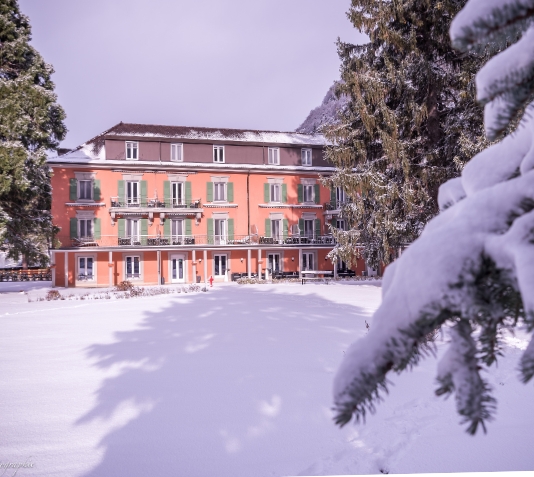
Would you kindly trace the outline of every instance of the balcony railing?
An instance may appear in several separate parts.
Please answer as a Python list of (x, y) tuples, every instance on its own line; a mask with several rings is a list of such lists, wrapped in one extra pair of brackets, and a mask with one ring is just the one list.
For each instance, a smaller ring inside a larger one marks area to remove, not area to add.
[(309, 236), (302, 236), (296, 235), (290, 236), (270, 237), (254, 235), (234, 235), (230, 236), (222, 235), (181, 235), (177, 236), (155, 235), (136, 235), (120, 237), (116, 235), (104, 235), (99, 238), (73, 238), (62, 236), (57, 237), (56, 249), (69, 248), (121, 247), (168, 247), (200, 245), (213, 246), (230, 246), (249, 245), (253, 246), (264, 245), (276, 246), (301, 245), (335, 245), (335, 238), (331, 235)]
[(348, 199), (344, 201), (339, 201), (335, 200), (337, 201), (332, 201), (324, 203), (323, 208), (324, 206), (324, 210), (337, 210), (341, 209), (344, 205), (349, 203)]
[(200, 199), (195, 199), (187, 202), (184, 200), (171, 199), (145, 198), (125, 199), (117, 197), (110, 197), (110, 208), (163, 208), (172, 209), (177, 208), (196, 209), (201, 208), (201, 203)]

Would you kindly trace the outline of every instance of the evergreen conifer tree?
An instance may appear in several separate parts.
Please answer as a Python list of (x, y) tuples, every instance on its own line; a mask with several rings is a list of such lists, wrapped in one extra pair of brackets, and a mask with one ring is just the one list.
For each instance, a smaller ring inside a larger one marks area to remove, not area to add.
[(17, 0), (0, 0), (0, 247), (8, 252), (8, 257), (17, 258), (22, 254), (28, 261), (45, 263), (47, 259), (46, 251), (54, 232), (50, 210), (51, 206), (50, 172), (46, 162), (46, 150), (55, 150), (67, 132), (63, 122), (65, 115), (63, 109), (57, 104), (51, 77), (53, 70), (30, 44), (31, 34), (29, 19), (20, 12)]
[(341, 187), (349, 200), (341, 209), (341, 214), (350, 227), (348, 231), (334, 231), (339, 241), (335, 253), (348, 262), (359, 244), (364, 259), (375, 268), (381, 262), (389, 263), (392, 254), (419, 236), (425, 224), (438, 213), (437, 194), (439, 185), (451, 178), (458, 176), (464, 163), (482, 148), (484, 140), (480, 106), (475, 101), (474, 76), (481, 63), (480, 55), (459, 53), (451, 48), (448, 31), (452, 19), (467, 0), (413, 0), (397, 1), (353, 0), (348, 15), (355, 28), (369, 36), (369, 42), (361, 46), (338, 42), (342, 82), (338, 83), (338, 94), (351, 98), (341, 112), (340, 123), (324, 129), (333, 146), (327, 148), (327, 157), (336, 167), (336, 172), (324, 182), (331, 187)]
[[(526, 110), (516, 130), (497, 143), (478, 154), (465, 165), (459, 178), (453, 178), (439, 188), (440, 214), (429, 222), (421, 235), (386, 271), (383, 283), (383, 299), (366, 338), (349, 349), (335, 379), (334, 390), (338, 424), (346, 424), (354, 414), (357, 420), (373, 409), (380, 393), (387, 389), (386, 375), (391, 371), (400, 372), (417, 364), (424, 353), (426, 336), (444, 325), (450, 330), (450, 345), (437, 366), (438, 395), (455, 393), (457, 410), (472, 435), (492, 417), (497, 404), (481, 372), (495, 363), (504, 350), (503, 341), (505, 332), (518, 326), (530, 333), (534, 330), (534, 172), (534, 102), (534, 63), (534, 0), (470, 0), (450, 25), (453, 45), (466, 51), (487, 46), (517, 42), (492, 58), (476, 76), (477, 98), (484, 106), (485, 130), (490, 139), (497, 139)], [(520, 360), (520, 379), (527, 383), (534, 375), (534, 341), (532, 337)]]

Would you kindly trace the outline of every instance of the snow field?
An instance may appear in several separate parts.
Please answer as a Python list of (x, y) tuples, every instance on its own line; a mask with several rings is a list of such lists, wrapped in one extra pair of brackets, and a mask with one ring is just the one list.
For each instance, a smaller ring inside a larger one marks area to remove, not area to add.
[(351, 342), (367, 333), (366, 324), (381, 301), (378, 283), (349, 282), (336, 284), (221, 286), (207, 292), (116, 300), (27, 302), (28, 295), (42, 293), (46, 284), (25, 294), (12, 289), (0, 294), (0, 314), (3, 336), (0, 352), (0, 404), (2, 408), (0, 462), (32, 460), (34, 468), (18, 470), (20, 476), (227, 476), (340, 475), (385, 472), (396, 473), (520, 470), (534, 469), (530, 440), (534, 418), (531, 386), (520, 385), (516, 377), (517, 358), (526, 341), (519, 335), (507, 340), (506, 358), (489, 374), (499, 404), (497, 420), (489, 425), (489, 435), (468, 436), (459, 424), (452, 399), (446, 401), (433, 395), (436, 360), (430, 357), (410, 373), (395, 377), (389, 395), (365, 425), (350, 424), (340, 430), (332, 424), (332, 378)]

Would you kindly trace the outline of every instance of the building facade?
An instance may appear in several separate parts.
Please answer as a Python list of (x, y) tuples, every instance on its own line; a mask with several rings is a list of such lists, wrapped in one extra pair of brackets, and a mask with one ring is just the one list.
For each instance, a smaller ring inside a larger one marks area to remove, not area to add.
[[(55, 223), (60, 229), (52, 254), (53, 285), (61, 287), (95, 287), (112, 286), (124, 280), (146, 285), (205, 282), (211, 277), (216, 281), (228, 281), (237, 276), (278, 276), (299, 274), (302, 270), (331, 270), (342, 273), (347, 271), (344, 264), (333, 265), (326, 256), (335, 243), (329, 225), (344, 226), (337, 214), (339, 202), (344, 200), (341, 191), (331, 191), (321, 184), (320, 177), (329, 175), (333, 169), (324, 159), (324, 139), (320, 136), (276, 132), (160, 126), (120, 123), (67, 154), (48, 160), (53, 171), (52, 184), (53, 189), (52, 212)], [(359, 261), (354, 273), (365, 274), (365, 264)]]

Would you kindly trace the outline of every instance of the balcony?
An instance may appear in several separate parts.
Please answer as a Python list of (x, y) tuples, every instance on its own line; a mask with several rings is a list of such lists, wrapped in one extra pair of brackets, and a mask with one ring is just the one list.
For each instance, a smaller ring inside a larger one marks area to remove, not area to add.
[(156, 197), (154, 198), (143, 199), (139, 198), (133, 199), (120, 199), (116, 196), (110, 198), (110, 209), (125, 209), (129, 210), (134, 209), (147, 209), (151, 210), (158, 209), (196, 209), (201, 209), (201, 203), (200, 199), (195, 199), (188, 202), (184, 200), (168, 199), (161, 200)]
[(335, 239), (332, 235), (310, 236), (293, 235), (293, 236), (268, 237), (256, 235), (235, 235), (230, 236), (208, 235), (190, 235), (170, 236), (156, 235), (139, 235), (119, 237), (115, 235), (105, 235), (98, 238), (89, 237), (81, 238), (72, 238), (58, 235), (55, 249), (87, 248), (92, 249), (99, 247), (128, 248), (145, 247), (170, 247), (168, 248), (199, 246), (238, 246), (249, 245), (255, 247), (264, 245), (273, 246), (332, 246), (336, 244)]
[(323, 204), (323, 207), (325, 211), (338, 211), (346, 204), (350, 203), (351, 202), (347, 200), (341, 201), (334, 200), (334, 201), (327, 202)]

